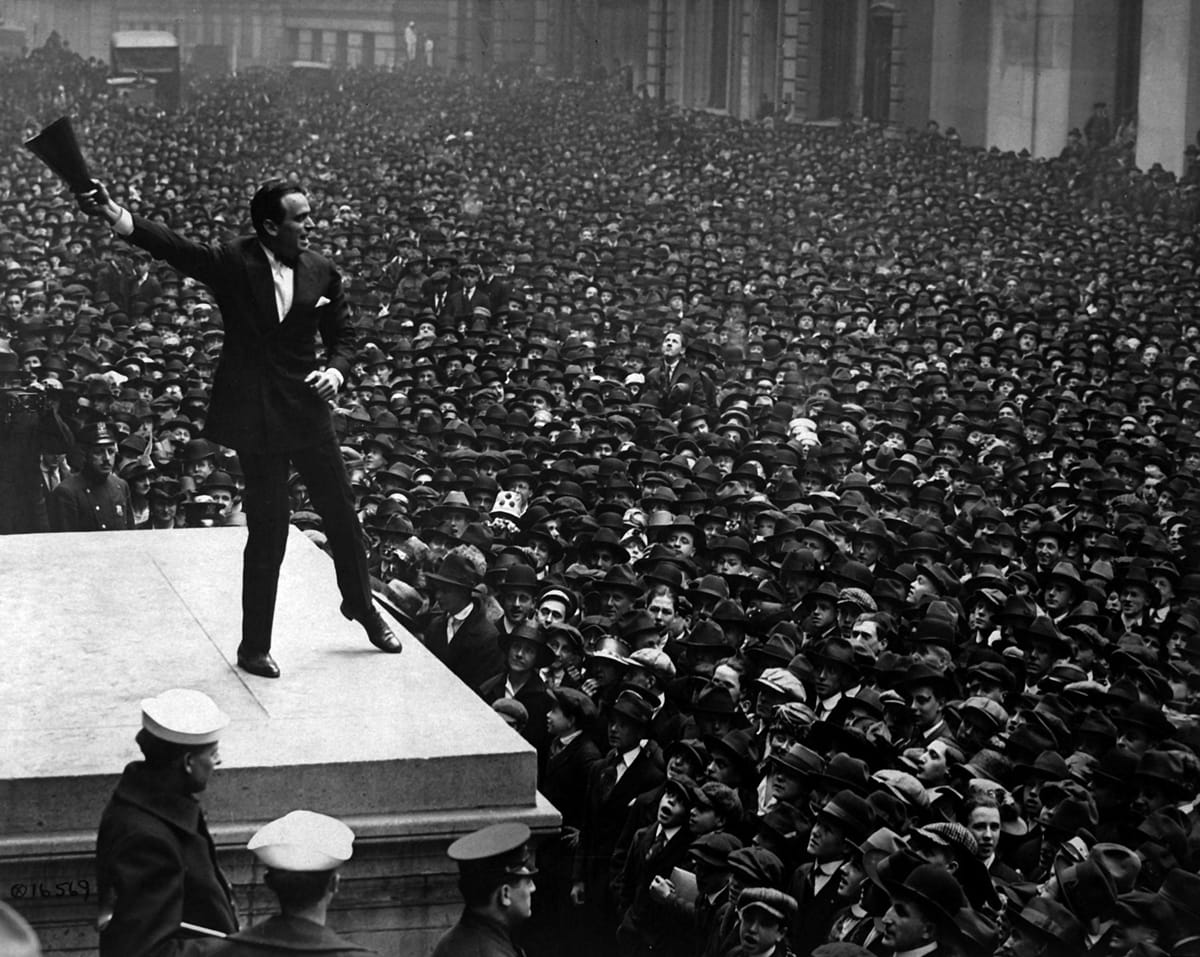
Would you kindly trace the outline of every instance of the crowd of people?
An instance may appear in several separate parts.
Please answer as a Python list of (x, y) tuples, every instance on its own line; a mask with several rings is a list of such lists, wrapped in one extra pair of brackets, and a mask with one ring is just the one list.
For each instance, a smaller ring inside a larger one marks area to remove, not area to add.
[[(358, 332), (356, 362), (333, 402), (380, 602), (538, 750), (540, 789), (562, 813), (562, 827), (512, 879), (526, 889), (506, 933), (534, 954), (820, 955), (1187, 955), (1200, 953), (1200, 728), (1200, 379), (1195, 187), (1168, 174), (969, 148), (941, 135), (887, 136), (869, 124), (830, 129), (684, 113), (604, 88), (517, 75), (477, 79), (356, 72), (327, 92), (304, 92), (269, 74), (197, 84), (180, 114), (162, 117), (72, 86), (68, 103), (91, 163), (123, 206), (203, 242), (244, 235), (247, 199), (271, 175), (303, 185), (314, 213), (317, 246), (341, 271)], [(45, 403), (29, 468), (0, 467), (9, 530), (176, 527), (241, 523), (241, 463), (203, 433), (223, 325), (211, 293), (82, 217), (59, 182), (14, 147), (0, 169), (0, 376)], [(12, 146), (51, 118), (39, 79), (87, 73), (67, 49), (28, 60), (27, 98), (7, 97), (0, 126)], [(322, 544), (321, 522), (298, 475), (289, 485), (293, 522)], [(79, 481), (107, 504), (70, 508)]]

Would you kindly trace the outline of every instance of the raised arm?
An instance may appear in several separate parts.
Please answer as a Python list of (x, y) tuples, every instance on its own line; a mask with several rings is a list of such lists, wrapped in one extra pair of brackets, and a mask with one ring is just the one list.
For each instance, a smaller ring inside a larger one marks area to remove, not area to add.
[(93, 180), (91, 190), (75, 194), (80, 209), (90, 217), (102, 219), (112, 227), (115, 233), (149, 252), (156, 258), (164, 260), (182, 272), (213, 288), (219, 286), (223, 275), (223, 252), (221, 247), (204, 245), (183, 237), (161, 224), (135, 216), (113, 200), (103, 183)]

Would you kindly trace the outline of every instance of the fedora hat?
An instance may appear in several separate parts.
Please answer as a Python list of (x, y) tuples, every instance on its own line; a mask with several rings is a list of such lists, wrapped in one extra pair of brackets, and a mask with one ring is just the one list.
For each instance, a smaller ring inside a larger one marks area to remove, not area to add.
[(426, 572), (425, 579), (439, 585), (458, 588), (469, 591), (477, 587), (482, 580), (474, 565), (461, 555), (452, 552), (443, 560), (436, 573)]
[(966, 897), (960, 884), (948, 870), (941, 866), (930, 864), (920, 864), (900, 882), (888, 882), (887, 889), (894, 900), (907, 900), (916, 902), (924, 915), (935, 920), (944, 927), (952, 930), (956, 928), (956, 917), (959, 911), (967, 905)]
[(520, 624), (510, 632), (501, 632), (497, 639), (499, 645), (506, 655), (513, 641), (518, 639), (524, 640), (536, 646), (537, 652), (536, 668), (545, 667), (555, 660), (555, 655), (549, 646), (547, 634), (536, 624), (527, 621)]
[(938, 697), (944, 699), (951, 697), (955, 692), (955, 685), (953, 680), (944, 673), (924, 663), (918, 661), (910, 665), (894, 685), (899, 691), (911, 693), (918, 687), (930, 687)]
[(1010, 911), (1010, 921), (1040, 938), (1061, 942), (1063, 952), (1084, 954), (1087, 950), (1084, 926), (1069, 909), (1058, 902), (1042, 896), (1034, 897), (1021, 911)]
[(599, 548), (607, 548), (613, 555), (615, 565), (626, 565), (631, 557), (628, 550), (621, 542), (615, 530), (606, 526), (602, 526), (592, 533), (587, 538), (579, 547), (580, 556), (590, 556)]
[(797, 777), (810, 778), (820, 774), (824, 767), (824, 761), (818, 753), (802, 744), (794, 744), (786, 751), (780, 754), (773, 754), (768, 761), (772, 766), (780, 768)]
[(813, 662), (823, 662), (841, 666), (858, 675), (861, 669), (852, 646), (848, 640), (839, 636), (831, 636), (819, 645), (818, 649), (810, 653)]
[(1085, 924), (1094, 918), (1109, 913), (1116, 904), (1118, 895), (1111, 877), (1096, 862), (1089, 858), (1073, 864), (1061, 857), (1055, 860), (1054, 869), (1060, 894), (1076, 918)]
[(641, 595), (644, 589), (642, 584), (632, 570), (622, 565), (615, 565), (608, 570), (603, 578), (593, 582), (590, 587), (593, 591), (616, 590), (633, 595)]
[(830, 791), (849, 791), (861, 795), (866, 794), (869, 789), (870, 773), (865, 761), (843, 753), (837, 753), (830, 758), (825, 768), (817, 778), (816, 784)]
[(843, 789), (823, 805), (817, 813), (818, 817), (832, 821), (851, 843), (856, 844), (862, 841), (875, 829), (873, 812), (867, 801), (853, 790)]
[(704, 738), (704, 743), (712, 756), (722, 755), (734, 763), (748, 780), (755, 776), (759, 757), (758, 747), (753, 734), (749, 730), (734, 729), (720, 736), (710, 735)]

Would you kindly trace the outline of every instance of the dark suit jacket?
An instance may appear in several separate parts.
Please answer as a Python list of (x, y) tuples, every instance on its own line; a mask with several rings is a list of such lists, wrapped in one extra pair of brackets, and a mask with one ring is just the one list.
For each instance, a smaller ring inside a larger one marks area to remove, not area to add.
[(580, 827), (584, 819), (588, 783), (591, 769), (603, 759), (600, 752), (586, 733), (581, 733), (556, 755), (552, 753), (547, 757), (538, 789), (561, 814), (564, 827)]
[(607, 910), (613, 902), (610, 898), (613, 854), (630, 805), (638, 795), (657, 786), (665, 779), (665, 765), (661, 749), (653, 740), (648, 742), (618, 782), (616, 778), (617, 755), (610, 754), (592, 768), (587, 795), (584, 824), (574, 870), (575, 880), (586, 883), (585, 893), (589, 901)]
[[(340, 276), (330, 261), (310, 250), (303, 250), (295, 267), (293, 304), (281, 323), (278, 318), (272, 275), (265, 251), (255, 237), (245, 237), (220, 245), (203, 245), (184, 238), (160, 224), (135, 216), (130, 241), (210, 287), (219, 307), (226, 336), (215, 376), (204, 435), (234, 449), (263, 453), (282, 452), (314, 446), (334, 435), (329, 407), (303, 380), (322, 365), (338, 370), (347, 381), (357, 347)], [(324, 346), (324, 355), (318, 355), (318, 333)]]
[(668, 371), (667, 367), (660, 363), (647, 374), (646, 389), (656, 389), (660, 393), (659, 409), (665, 416), (679, 412), (685, 405), (692, 403), (707, 405), (712, 403), (712, 390), (706, 375), (688, 363), (686, 358), (680, 360), (673, 370)]
[(492, 315), (496, 316), (501, 312), (507, 309), (511, 294), (510, 285), (503, 275), (497, 273), (492, 275), (484, 282), (480, 283), (480, 288), (483, 289), (489, 300)]
[(497, 630), (477, 601), (472, 613), (456, 633), (452, 642), (447, 643), (447, 614), (438, 611), (428, 621), (422, 632), (422, 639), (427, 648), (466, 684), (477, 693), (488, 680), (504, 673), (505, 661), (497, 640)]
[(639, 830), (635, 835), (624, 865), (623, 871), (616, 883), (619, 908), (622, 912), (621, 935), (632, 934), (651, 945), (659, 943), (666, 937), (679, 937), (683, 930), (667, 908), (659, 906), (649, 893), (649, 886), (655, 876), (669, 877), (673, 869), (685, 860), (693, 837), (686, 824), (657, 852), (650, 854), (658, 826), (656, 822)]
[[(521, 735), (539, 751), (539, 762), (549, 743), (546, 719), (554, 703), (540, 675), (533, 673), (514, 698), (525, 707), (529, 717)], [(480, 688), (480, 695), (489, 705), (506, 696), (505, 684), (507, 677), (507, 670), (486, 681)]]
[(287, 955), (319, 953), (325, 957), (368, 957), (376, 952), (341, 937), (328, 928), (301, 918), (279, 915), (236, 934), (225, 940), (200, 940), (189, 942), (183, 957), (287, 957)]
[(100, 957), (161, 957), (178, 954), (183, 942), (179, 930), (181, 921), (227, 933), (236, 932), (238, 924), (228, 885), (216, 862), (215, 850), (196, 799), (163, 790), (141, 761), (127, 766), (100, 820), (96, 856), (100, 901), (113, 907), (113, 917), (100, 936)]
[(474, 291), (468, 297), (466, 288), (450, 293), (447, 297), (443, 315), (449, 314), (457, 320), (468, 320), (472, 317), (474, 309), (479, 306), (485, 307), (491, 310), (491, 301), (487, 293), (482, 287), (477, 285)]
[(810, 878), (815, 865), (810, 863), (801, 866), (794, 874), (788, 891), (799, 903), (797, 920), (793, 924), (789, 938), (793, 950), (798, 954), (808, 954), (813, 949), (825, 942), (837, 913), (847, 903), (836, 895), (841, 878), (842, 866), (837, 870), (825, 884), (819, 893), (814, 893)]

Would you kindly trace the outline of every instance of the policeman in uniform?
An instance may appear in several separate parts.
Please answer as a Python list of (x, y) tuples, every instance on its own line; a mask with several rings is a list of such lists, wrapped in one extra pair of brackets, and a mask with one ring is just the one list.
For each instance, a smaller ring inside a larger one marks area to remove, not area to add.
[(457, 924), (444, 935), (432, 952), (432, 957), (520, 957), (524, 953), (512, 940), (513, 931), (531, 917), (532, 898), (535, 888), (533, 877), (537, 872), (529, 848), (530, 830), (526, 825), (513, 822), (489, 826), (458, 839), (448, 848), (448, 856), (459, 865), (459, 886), (465, 902), (464, 911)]
[(130, 489), (125, 480), (113, 474), (118, 438), (108, 422), (95, 422), (83, 427), (77, 439), (84, 456), (82, 468), (62, 481), (52, 492), (52, 524), (57, 531), (95, 531), (131, 529), (133, 525), (133, 510)]
[(128, 764), (100, 820), (96, 856), (100, 902), (100, 957), (170, 957), (179, 954), (185, 939), (195, 934), (183, 924), (222, 934), (236, 932), (238, 922), (228, 883), (218, 867), (215, 848), (196, 795), (204, 791), (219, 761), (218, 740), (229, 719), (206, 694), (191, 689), (172, 689), (142, 701), (142, 728), (136, 739), (145, 759)]
[(301, 953), (317, 953), (331, 957), (368, 957), (376, 952), (340, 937), (326, 926), (328, 908), (339, 887), (339, 868), (351, 858), (354, 833), (347, 825), (334, 818), (307, 810), (296, 810), (265, 825), (254, 834), (247, 847), (266, 868), (264, 882), (279, 900), (280, 914), (214, 944), (199, 941), (189, 946), (188, 957), (279, 957)]

